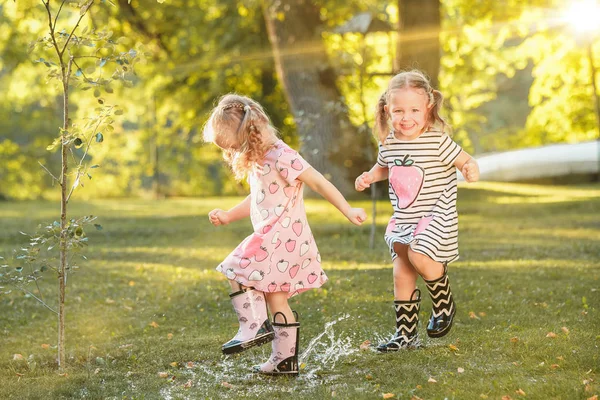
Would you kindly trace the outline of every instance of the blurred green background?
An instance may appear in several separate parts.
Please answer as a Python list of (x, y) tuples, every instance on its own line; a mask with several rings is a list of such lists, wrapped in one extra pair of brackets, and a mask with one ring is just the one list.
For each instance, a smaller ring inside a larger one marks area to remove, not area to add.
[[(81, 23), (82, 28), (106, 33), (105, 40), (114, 42), (115, 51), (137, 50), (142, 57), (127, 71), (129, 85), (116, 84), (98, 94), (72, 86), (71, 103), (73, 121), (91, 115), (99, 99), (125, 109), (125, 114), (114, 123), (114, 132), (105, 132), (105, 142), (91, 150), (87, 161), (102, 166), (90, 185), (78, 189), (77, 198), (237, 195), (245, 192), (244, 183), (237, 183), (222, 162), (217, 149), (202, 143), (201, 130), (208, 114), (220, 95), (233, 91), (253, 97), (265, 107), (284, 140), (300, 150), (347, 194), (351, 180), (372, 163), (377, 150), (370, 134), (375, 103), (393, 72), (414, 68), (423, 69), (446, 97), (445, 114), (460, 145), (476, 156), (488, 153), (555, 143), (571, 143), (595, 140), (599, 136), (592, 74), (600, 60), (597, 23), (591, 8), (573, 11), (580, 4), (573, 1), (469, 0), (422, 1), (304, 0), (270, 2), (254, 0), (177, 0), (163, 1), (113, 0), (97, 2)], [(46, 151), (62, 127), (62, 104), (58, 81), (47, 79), (51, 69), (38, 60), (45, 55), (39, 40), (47, 35), (48, 26), (41, 3), (30, 1), (2, 1), (0, 14), (0, 199), (53, 199), (52, 180), (40, 167), (38, 160), (54, 172), (59, 169), (60, 153)], [(62, 16), (66, 28), (80, 13), (76, 1), (67, 1)], [(81, 65), (82, 72), (108, 77), (115, 71), (110, 64), (101, 67)], [(598, 7), (597, 3), (588, 1), (583, 7)]]

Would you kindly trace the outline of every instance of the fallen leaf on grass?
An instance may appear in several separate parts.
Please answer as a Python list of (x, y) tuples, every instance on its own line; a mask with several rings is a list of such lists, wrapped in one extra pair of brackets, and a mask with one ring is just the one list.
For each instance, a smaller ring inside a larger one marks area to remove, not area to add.
[(416, 389), (422, 389), (422, 386), (420, 385), (416, 385)]
[(513, 343), (517, 343), (519, 340), (519, 338), (517, 337), (513, 337), (509, 340)]
[(169, 340), (171, 340), (173, 338), (173, 334), (172, 333), (168, 333), (167, 338)]
[(469, 314), (469, 318), (474, 319), (481, 319), (474, 313), (476, 312), (470, 311)]
[(372, 380), (373, 378), (371, 374), (368, 374), (364, 377), (368, 380)]
[(546, 336), (548, 338), (556, 338), (557, 335), (553, 332), (549, 332)]
[(395, 394), (391, 393), (386, 393), (384, 394), (383, 395), (383, 399), (390, 399), (395, 397)]
[(17, 376), (22, 377), (25, 375), (21, 373), (16, 373)]
[(411, 400), (423, 400), (423, 399), (415, 395), (414, 394), (411, 398)]
[(158, 374), (159, 378), (166, 378), (170, 375), (166, 372), (159, 372)]
[(512, 400), (512, 398), (510, 396), (506, 395), (502, 397), (502, 400)]
[(484, 394), (480, 394), (480, 398), (485, 399), (489, 398), (488, 397), (488, 396)]
[(570, 332), (568, 328), (564, 326), (561, 329), (564, 333), (568, 335)]
[(192, 382), (193, 381), (189, 380), (182, 386), (185, 388), (191, 388), (192, 386)]
[(564, 357), (563, 356), (559, 356), (555, 358), (557, 358), (557, 360), (563, 361), (564, 359)]
[(225, 381), (224, 381), (220, 384), (224, 387), (231, 389), (233, 388), (233, 385)]
[(22, 354), (14, 354), (13, 356), (13, 360), (17, 361), (20, 360), (24, 360), (24, 358)]
[(454, 346), (456, 345), (450, 344), (448, 346), (451, 351), (457, 351), (459, 350), (458, 347)]
[(49, 349), (50, 345), (48, 344), (41, 344), (41, 347), (44, 349)]
[(459, 367), (457, 369), (458, 374), (459, 373), (464, 373), (465, 370), (463, 369), (465, 368)]
[(159, 327), (159, 323), (158, 325), (155, 321), (152, 321), (149, 325), (153, 327), (154, 328), (155, 328)]
[(173, 362), (169, 364), (173, 367), (177, 367), (178, 365), (178, 363), (177, 362)]
[(519, 362), (513, 362), (512, 364), (516, 366), (520, 365), (517, 363)]
[(598, 400), (598, 395), (594, 395), (594, 396), (588, 398), (587, 400)]
[(61, 374), (57, 374), (61, 377), (66, 377), (64, 378), (68, 377), (68, 373), (59, 373)]
[(428, 383), (437, 383), (437, 382), (434, 378), (430, 377), (428, 380)]
[(135, 286), (135, 282), (133, 281), (129, 281), (128, 285), (132, 287), (133, 286)]
[(186, 368), (190, 369), (195, 367), (195, 366), (194, 362), (190, 362), (192, 361), (186, 363)]
[(519, 388), (519, 389), (515, 391), (515, 393), (520, 395), (522, 396), (526, 396), (526, 394), (523, 390)]
[(360, 346), (360, 350), (364, 351), (368, 350), (371, 344), (371, 341), (369, 340), (365, 340)]
[(484, 312), (480, 312), (477, 314), (481, 317), (485, 317), (486, 315), (486, 313)]
[(560, 367), (558, 364), (552, 364), (551, 367), (551, 369), (556, 369)]
[(94, 374), (96, 375), (102, 370), (99, 368), (97, 368), (94, 370)]

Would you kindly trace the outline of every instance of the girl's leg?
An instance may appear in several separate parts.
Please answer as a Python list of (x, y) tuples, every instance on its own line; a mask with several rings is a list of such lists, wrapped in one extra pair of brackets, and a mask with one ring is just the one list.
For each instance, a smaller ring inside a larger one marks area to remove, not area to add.
[(427, 332), (430, 337), (441, 337), (447, 334), (451, 329), (456, 309), (447, 274), (447, 265), (433, 260), (427, 256), (409, 249), (407, 257), (424, 279), (432, 301), (432, 313), (427, 328)]
[(385, 352), (397, 351), (406, 348), (415, 348), (420, 346), (420, 342), (418, 336), (418, 316), (420, 305), (420, 292), (416, 287), (416, 282), (418, 274), (410, 262), (407, 254), (408, 246), (396, 243), (393, 248), (398, 257), (394, 259), (393, 264), (394, 288), (394, 303), (396, 326), (396, 331), (390, 340), (386, 343), (379, 344), (376, 348), (378, 351)]
[(258, 345), (261, 345), (273, 340), (274, 336), (274, 332), (269, 319), (266, 301), (264, 293), (253, 289), (244, 287), (236, 282), (230, 280), (232, 291), (230, 295), (233, 307), (237, 315), (239, 323), (239, 328), (237, 334), (230, 340), (221, 347), (224, 354), (230, 354), (237, 353)]
[(289, 323), (296, 322), (294, 315), (288, 303), (288, 292), (273, 292), (271, 293), (265, 293), (266, 297), (267, 304), (270, 312), (273, 316), (278, 313), (282, 314)]
[(275, 331), (275, 337), (272, 343), (272, 353), (269, 359), (264, 363), (253, 368), (254, 372), (272, 375), (298, 375), (298, 365), (299, 325), (295, 316), (288, 303), (288, 293), (284, 292), (266, 293), (269, 309), (273, 315), (273, 327)]
[(410, 300), (411, 297), (416, 287), (416, 282), (419, 274), (415, 268), (411, 263), (408, 256), (408, 245), (404, 245), (399, 243), (394, 243), (394, 250), (398, 257), (393, 262), (394, 295), (395, 300)]

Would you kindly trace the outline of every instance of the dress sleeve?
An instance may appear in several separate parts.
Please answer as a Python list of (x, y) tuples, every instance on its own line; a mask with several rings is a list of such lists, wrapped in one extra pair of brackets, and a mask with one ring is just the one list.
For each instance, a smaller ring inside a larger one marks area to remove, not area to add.
[(452, 140), (448, 135), (444, 133), (440, 136), (439, 157), (440, 161), (445, 165), (452, 165), (461, 152), (462, 150), (461, 146)]
[(280, 152), (276, 165), (277, 171), (285, 181), (291, 185), (295, 185), (296, 178), (303, 172), (312, 166), (296, 151), (286, 146)]
[(378, 165), (383, 168), (388, 168), (388, 165), (382, 152), (383, 148), (383, 144), (379, 143), (378, 148), (377, 165)]

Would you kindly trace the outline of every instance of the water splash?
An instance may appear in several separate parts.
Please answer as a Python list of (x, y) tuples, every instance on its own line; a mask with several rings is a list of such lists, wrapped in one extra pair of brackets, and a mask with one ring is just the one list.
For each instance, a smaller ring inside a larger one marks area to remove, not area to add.
[[(214, 360), (194, 363), (193, 367), (178, 371), (178, 383), (161, 390), (161, 396), (166, 399), (179, 398), (193, 398), (200, 393), (214, 392), (216, 387), (220, 386), (228, 389), (218, 395), (222, 398), (239, 398), (241, 394), (245, 396), (252, 395), (265, 395), (302, 390), (317, 387), (325, 383), (334, 383), (342, 378), (334, 373), (336, 365), (359, 351), (359, 342), (343, 331), (338, 323), (351, 319), (350, 314), (344, 314), (325, 324), (322, 332), (313, 337), (299, 356), (299, 362), (301, 369), (299, 377), (292, 380), (288, 379), (275, 379), (250, 372), (250, 366), (262, 363), (268, 357), (271, 351), (271, 346), (267, 345), (249, 352), (231, 356), (224, 356), (219, 360)], [(192, 387), (188, 389), (182, 388), (182, 382), (192, 381)]]

